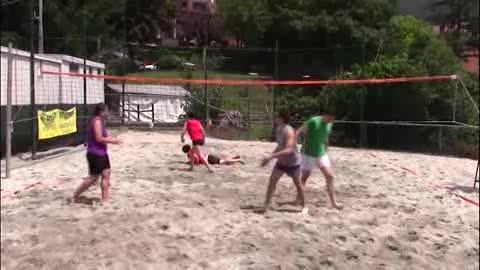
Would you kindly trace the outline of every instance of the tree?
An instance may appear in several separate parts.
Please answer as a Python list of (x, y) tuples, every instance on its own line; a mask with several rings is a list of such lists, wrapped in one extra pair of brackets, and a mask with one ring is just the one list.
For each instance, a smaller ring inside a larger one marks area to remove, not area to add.
[(269, 8), (274, 15), (273, 22), (267, 32), (265, 41), (271, 45), (274, 40), (278, 39), (282, 47), (293, 48), (307, 47), (308, 48), (317, 47), (321, 48), (338, 46), (345, 47), (351, 47), (352, 45), (373, 44), (377, 46), (382, 34), (382, 29), (387, 24), (390, 17), (394, 15), (396, 5), (396, 1), (388, 0), (358, 0), (348, 1), (328, 0), (324, 1), (308, 0), (301, 1), (287, 0), (276, 0), (274, 1), (269, 1)]
[[(281, 91), (277, 107), (281, 109), (287, 109), (293, 112), (294, 120), (303, 120), (310, 115), (319, 113), (323, 111), (334, 111), (339, 119), (347, 120), (388, 121), (443, 121), (452, 119), (453, 101), (455, 86), (453, 82), (421, 82), (415, 83), (368, 85), (331, 85), (318, 89), (307, 87)], [(374, 59), (364, 64), (356, 64), (349, 70), (334, 77), (340, 79), (408, 77), (414, 76), (437, 75), (446, 75), (462, 73), (461, 61), (445, 41), (438, 37), (431, 26), (420, 20), (410, 16), (393, 16), (385, 29), (386, 43), (381, 53)], [(359, 130), (357, 126), (342, 127), (342, 134), (341, 141), (357, 141), (361, 138), (359, 131), (373, 130), (375, 135), (368, 138), (368, 143), (383, 147), (390, 145), (406, 147), (418, 147), (428, 145), (436, 145), (438, 140), (437, 129), (419, 127), (415, 128), (378, 128), (361, 125)], [(465, 104), (466, 98), (461, 99), (459, 90), (457, 105), (456, 120), (478, 125), (478, 115), (473, 109), (472, 104)], [(473, 140), (475, 134), (445, 132), (445, 140), (450, 140), (449, 145), (453, 147), (456, 136), (462, 136), (466, 145), (478, 145), (478, 141)], [(472, 81), (468, 78), (467, 83), (473, 87), (472, 95), (478, 97), (478, 90)]]
[(462, 55), (467, 51), (471, 49), (478, 49), (479, 43), (479, 0), (438, 0), (431, 5), (430, 20), (440, 27), (440, 31), (445, 37), (458, 55)]
[(8, 42), (12, 42), (13, 46), (20, 49), (28, 50), (30, 46), (29, 43), (29, 32), (30, 28), (29, 11), (29, 1), (22, 1), (16, 2), (1, 7), (0, 10), (1, 34), (1, 46), (8, 46)]
[[(145, 43), (155, 41), (162, 31), (168, 31), (171, 26), (171, 20), (174, 16), (176, 8), (175, 1), (171, 0), (107, 0), (103, 1), (89, 0), (45, 0), (44, 13), (45, 44), (46, 52), (72, 54), (78, 56), (83, 56), (83, 48), (87, 42), (87, 52), (91, 55), (102, 47), (115, 47), (120, 45), (124, 42), (123, 29), (125, 23), (126, 33), (126, 40), (134, 42)], [(8, 40), (28, 41), (30, 35), (29, 28), (28, 11), (28, 1), (22, 1), (17, 4), (1, 8), (1, 14), (2, 32), (11, 32), (2, 37), (2, 44)], [(84, 26), (85, 30), (86, 40), (84, 40)], [(27, 49), (27, 45), (22, 48)]]
[(108, 46), (112, 46), (118, 43), (119, 37), (116, 30), (122, 22), (121, 20), (126, 0), (118, 0), (96, 1), (90, 0), (86, 1), (78, 0), (48, 0), (45, 5), (44, 26), (46, 39), (45, 44), (47, 52), (71, 54), (78, 56), (83, 56), (83, 52), (84, 46), (87, 46), (87, 54), (91, 56), (96, 49), (100, 49), (99, 42), (103, 41), (103, 45)]
[(271, 13), (268, 9), (267, 2), (266, 0), (218, 0), (219, 13), (222, 18), (226, 28), (230, 32), (236, 37), (237, 46), (254, 45), (262, 38), (266, 30), (271, 24)]

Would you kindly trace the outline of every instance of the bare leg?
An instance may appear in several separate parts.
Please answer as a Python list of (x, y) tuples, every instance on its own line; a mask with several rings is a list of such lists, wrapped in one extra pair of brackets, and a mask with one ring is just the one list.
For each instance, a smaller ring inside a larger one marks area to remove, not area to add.
[(85, 178), (84, 179), (84, 180), (76, 190), (73, 195), (73, 201), (76, 202), (79, 196), (84, 192), (92, 185), (95, 183), (98, 177), (99, 176), (89, 176)]
[[(310, 176), (311, 174), (311, 170), (302, 169), (301, 171), (301, 175), (299, 177), (302, 185), (303, 191), (304, 194), (305, 192), (306, 186), (306, 182)], [(297, 196), (293, 204), (298, 204), (300, 201), (300, 199), (297, 192)]]
[(220, 162), (221, 165), (231, 165), (238, 162), (239, 163), (245, 164), (244, 163), (240, 158), (227, 158), (225, 159), (221, 159)]
[(109, 191), (111, 170), (107, 169), (102, 172), (101, 190), (102, 192), (102, 201), (104, 202), (108, 201), (109, 197)]
[(337, 204), (335, 198), (334, 186), (333, 182), (334, 178), (331, 171), (330, 167), (321, 167), (320, 169), (325, 177), (326, 181), (327, 190), (330, 200), (332, 207), (337, 208), (335, 209), (341, 210), (343, 207)]
[(296, 187), (297, 191), (297, 197), (296, 201), (299, 203), (302, 208), (301, 212), (304, 214), (308, 213), (308, 208), (305, 207), (305, 200), (304, 191), (304, 187), (301, 180), (301, 173), (299, 169), (299, 172), (293, 177), (292, 178)]
[(271, 199), (275, 191), (276, 186), (279, 180), (283, 174), (283, 172), (278, 170), (275, 167), (272, 172), (270, 177), (269, 182), (267, 189), (266, 196), (263, 208), (262, 207), (262, 212), (266, 212), (267, 211), (271, 201)]
[(307, 170), (303, 169), (301, 175), (301, 180), (304, 187), (305, 189), (306, 187), (306, 183), (308, 179), (311, 175), (311, 170)]
[(209, 172), (213, 172), (213, 170), (208, 163), (208, 161), (206, 157), (202, 152), (202, 150), (201, 146), (197, 145), (196, 144), (193, 148), (194, 152), (195, 152), (199, 155), (201, 163), (203, 163), (207, 168)]

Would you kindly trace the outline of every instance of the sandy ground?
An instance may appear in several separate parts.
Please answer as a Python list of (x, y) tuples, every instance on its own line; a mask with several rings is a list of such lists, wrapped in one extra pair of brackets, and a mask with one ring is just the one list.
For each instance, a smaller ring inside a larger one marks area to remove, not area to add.
[[(112, 167), (112, 203), (102, 206), (98, 199), (101, 193), (98, 186), (85, 193), (85, 204), (71, 204), (67, 200), (88, 170), (84, 151), (32, 164), (16, 160), (14, 166), (25, 166), (12, 171), (13, 177), (2, 183), (1, 218), (1, 269), (354, 269), (479, 269), (479, 208), (447, 192), (445, 186), (478, 202), (478, 190), (472, 189), (476, 160), (415, 154), (340, 148), (331, 148), (330, 153), (336, 176), (336, 188), (339, 202), (346, 207), (340, 212), (329, 207), (324, 181), (319, 172), (315, 172), (307, 186), (307, 202), (311, 212), (302, 216), (295, 207), (274, 205), (271, 211), (263, 215), (255, 213), (253, 209), (262, 204), (269, 174), (273, 163), (267, 168), (258, 168), (263, 154), (274, 149), (271, 143), (208, 140), (208, 150), (213, 153), (226, 153), (230, 151), (245, 157), (247, 164), (228, 167), (217, 166), (215, 174), (208, 173), (204, 167), (197, 167), (194, 172), (187, 172), (178, 135), (129, 131), (121, 134), (124, 145), (110, 147)], [(292, 200), (295, 194), (291, 180), (283, 177), (277, 188), (275, 202)], [(33, 183), (38, 183), (12, 197), (7, 194)], [(418, 178), (397, 165), (414, 169), (422, 178)]]

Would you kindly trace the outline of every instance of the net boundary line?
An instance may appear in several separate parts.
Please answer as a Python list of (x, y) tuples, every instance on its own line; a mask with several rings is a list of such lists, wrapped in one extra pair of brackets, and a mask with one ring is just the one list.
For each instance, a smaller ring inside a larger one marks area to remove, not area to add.
[(98, 75), (94, 74), (85, 74), (66, 72), (60, 72), (46, 71), (42, 70), (41, 73), (47, 75), (53, 75), (79, 77), (94, 78), (108, 80), (114, 80), (131, 82), (150, 83), (181, 84), (197, 84), (220, 85), (327, 85), (350, 84), (374, 84), (393, 83), (412, 82), (443, 81), (458, 80), (458, 75), (446, 75), (424, 76), (407, 77), (387, 78), (359, 79), (345, 79), (323, 80), (266, 80), (262, 79), (256, 80), (251, 80), (229, 79), (225, 78), (203, 79), (164, 78), (157, 78), (137, 76)]
[(477, 208), (480, 208), (480, 204), (479, 201), (475, 201), (474, 199), (471, 199), (458, 193), (450, 190), (446, 187), (437, 184), (427, 180), (421, 176), (415, 171), (405, 166), (395, 163), (375, 154), (371, 153), (368, 154), (368, 155), (375, 158), (383, 161), (387, 163), (395, 166), (409, 173), (417, 178), (430, 184), (439, 189), (444, 189), (446, 192), (451, 194), (461, 199), (466, 202), (475, 206), (477, 206)]

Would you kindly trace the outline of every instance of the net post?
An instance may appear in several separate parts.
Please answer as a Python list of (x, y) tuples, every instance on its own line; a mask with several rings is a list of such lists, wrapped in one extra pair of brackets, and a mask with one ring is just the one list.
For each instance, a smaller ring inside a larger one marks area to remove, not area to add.
[(35, 106), (36, 108), (35, 99), (35, 83), (34, 74), (35, 76), (34, 67), (35, 61), (34, 52), (35, 48), (34, 39), (35, 32), (34, 19), (35, 21), (34, 12), (34, 0), (30, 0), (30, 9), (29, 13), (30, 19), (30, 90), (31, 120), (32, 146), (31, 151), (32, 157), (30, 158), (35, 159), (37, 148), (37, 132)]
[(478, 105), (474, 100), (464, 83), (460, 76), (455, 75), (455, 79), (459, 80), (459, 81), (462, 86), (462, 87), (472, 103), (474, 107), (478, 114), (480, 111)]
[(12, 48), (12, 44), (11, 41), (8, 45), (8, 58), (7, 89), (7, 93), (6, 116), (6, 155), (5, 162), (6, 160), (5, 167), (5, 178), (10, 178), (11, 172), (11, 148), (12, 124), (13, 126), (12, 117), (12, 63), (13, 59)]

